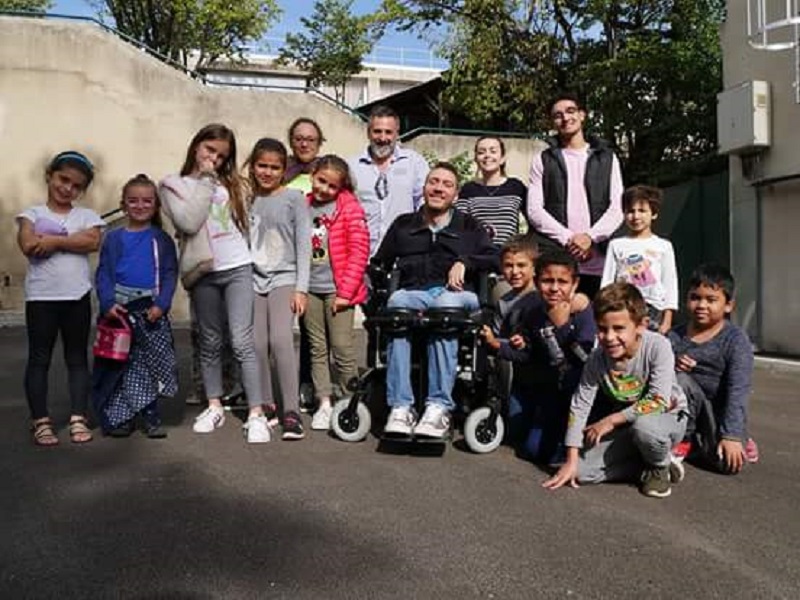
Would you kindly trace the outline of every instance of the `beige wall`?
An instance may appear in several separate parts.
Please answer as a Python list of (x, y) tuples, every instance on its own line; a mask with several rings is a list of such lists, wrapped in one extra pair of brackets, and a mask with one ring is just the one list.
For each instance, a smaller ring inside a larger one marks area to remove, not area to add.
[[(305, 94), (206, 87), (91, 24), (59, 21), (0, 17), (0, 136), (4, 160), (0, 194), (0, 310), (20, 310), (23, 301), (22, 286), (26, 263), (16, 246), (14, 216), (25, 207), (44, 201), (43, 171), (48, 159), (61, 150), (72, 149), (84, 152), (96, 163), (97, 178), (82, 202), (102, 213), (117, 207), (121, 185), (133, 175), (142, 171), (157, 179), (178, 169), (183, 161), (189, 139), (204, 123), (223, 121), (237, 132), (239, 163), (257, 138), (268, 135), (283, 138), (289, 123), (301, 115), (317, 119), (329, 141), (322, 150), (348, 156), (362, 151), (366, 143), (365, 124), (324, 101)], [(408, 144), (418, 150), (428, 149), (444, 160), (466, 151), (472, 153), (475, 137), (424, 135)], [(542, 142), (508, 139), (509, 174), (526, 181), (533, 150)], [(186, 300), (181, 292), (176, 301), (176, 317), (185, 318)]]
[(0, 309), (20, 307), (25, 263), (16, 246), (14, 215), (24, 208), (44, 200), (43, 169), (50, 157), (67, 148), (83, 151), (97, 164), (97, 178), (83, 202), (101, 212), (117, 207), (120, 185), (135, 173), (144, 172), (156, 179), (181, 167), (189, 139), (204, 123), (223, 121), (237, 132), (240, 162), (256, 139), (268, 135), (284, 138), (287, 125), (298, 116), (314, 116), (331, 142), (322, 149), (348, 155), (362, 149), (365, 139), (363, 123), (315, 97), (299, 93), (276, 93), (206, 87), (91, 24), (6, 17), (0, 17), (0, 140), (3, 150), (3, 175), (0, 186), (0, 284), (10, 281), (10, 287), (0, 287)]
[(788, 183), (759, 187), (753, 185), (756, 180), (800, 174), (800, 136), (797, 132), (800, 121), (800, 107), (795, 100), (795, 51), (769, 52), (752, 49), (746, 37), (746, 3), (742, 0), (729, 0), (727, 4), (727, 20), (722, 29), (724, 84), (726, 89), (748, 80), (768, 80), (771, 90), (771, 147), (758, 155), (743, 160), (737, 156), (730, 157), (731, 225), (733, 271), (740, 283), (739, 319), (745, 323), (762, 350), (796, 355), (800, 354), (800, 282), (798, 276), (797, 258), (800, 254), (800, 182)]
[[(478, 137), (458, 135), (430, 135), (421, 136), (411, 141), (408, 145), (419, 152), (430, 151), (441, 160), (445, 160), (453, 158), (466, 151), (472, 157), (475, 142)], [(547, 146), (543, 141), (532, 139), (506, 138), (504, 142), (506, 149), (508, 175), (519, 178), (527, 185), (532, 157)]]

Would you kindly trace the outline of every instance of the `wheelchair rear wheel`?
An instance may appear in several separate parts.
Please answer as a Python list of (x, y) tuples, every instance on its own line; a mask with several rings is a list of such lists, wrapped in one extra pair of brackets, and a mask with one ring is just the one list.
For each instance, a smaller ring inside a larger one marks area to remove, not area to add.
[[(489, 453), (497, 449), (502, 442), (505, 431), (505, 425), (502, 416), (496, 411), (492, 411), (487, 405), (472, 410), (466, 418), (463, 429), (465, 441), (470, 450), (478, 454)], [(490, 418), (493, 413), (495, 418)]]
[(356, 442), (363, 441), (367, 436), (371, 427), (371, 415), (366, 405), (360, 401), (356, 402), (355, 409), (350, 408), (351, 403), (351, 399), (342, 399), (335, 404), (333, 408), (331, 420), (331, 427), (336, 436), (340, 439), (347, 442)]

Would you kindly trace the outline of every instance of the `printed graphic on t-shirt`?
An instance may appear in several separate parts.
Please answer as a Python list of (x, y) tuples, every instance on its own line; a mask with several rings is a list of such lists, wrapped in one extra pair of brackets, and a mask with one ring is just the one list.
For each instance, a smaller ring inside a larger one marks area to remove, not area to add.
[(269, 226), (269, 222), (256, 212), (251, 212), (250, 220), (251, 250), (254, 261), (262, 271), (271, 271), (285, 262), (286, 247), (279, 231)]
[(623, 258), (622, 273), (624, 280), (638, 288), (646, 287), (657, 284), (657, 280), (651, 269), (651, 260), (647, 257), (640, 254), (633, 254)]
[(328, 228), (330, 224), (330, 218), (326, 215), (318, 215), (313, 218), (312, 223), (312, 263), (323, 263), (328, 261), (328, 246), (327, 242), (328, 232)]
[(229, 197), (225, 189), (218, 186), (215, 190), (212, 196), (209, 217), (207, 221), (209, 234), (212, 238), (216, 238), (230, 235), (233, 231), (234, 225), (229, 205)]
[(670, 402), (657, 394), (645, 393), (646, 384), (634, 375), (628, 375), (610, 369), (603, 378), (603, 386), (609, 397), (621, 403), (634, 405), (634, 411), (640, 415), (661, 414), (670, 408)]

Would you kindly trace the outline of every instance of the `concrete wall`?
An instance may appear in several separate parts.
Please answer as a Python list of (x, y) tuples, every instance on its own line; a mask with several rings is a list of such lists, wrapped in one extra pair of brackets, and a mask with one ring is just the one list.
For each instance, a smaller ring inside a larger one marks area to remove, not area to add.
[(364, 147), (364, 124), (324, 101), (301, 93), (281, 93), (215, 88), (204, 86), (91, 24), (7, 17), (0, 17), (0, 140), (3, 150), (3, 174), (0, 184), (0, 284), (7, 284), (0, 295), (0, 309), (19, 308), (26, 261), (16, 247), (14, 215), (24, 208), (44, 200), (43, 170), (49, 158), (59, 151), (71, 148), (85, 152), (97, 165), (97, 179), (82, 202), (101, 212), (117, 207), (121, 185), (133, 175), (142, 171), (157, 179), (181, 167), (190, 138), (202, 125), (219, 120), (236, 130), (240, 163), (257, 138), (267, 135), (284, 138), (289, 122), (302, 115), (317, 119), (329, 140), (336, 140), (323, 149), (349, 155)]
[(726, 89), (748, 80), (765, 80), (771, 84), (771, 126), (772, 142), (770, 148), (756, 155), (744, 158), (736, 156), (730, 157), (730, 167), (732, 263), (740, 288), (738, 317), (744, 322), (761, 350), (796, 355), (800, 354), (800, 283), (797, 276), (797, 258), (800, 254), (800, 182), (790, 182), (764, 186), (756, 185), (758, 180), (800, 174), (800, 137), (797, 133), (797, 125), (800, 121), (800, 108), (795, 99), (796, 58), (795, 51), (769, 52), (753, 49), (748, 43), (746, 34), (747, 4), (740, 0), (729, 0), (727, 4), (727, 19), (722, 29), (724, 84)]
[[(318, 98), (303, 94), (206, 87), (92, 24), (0, 16), (0, 136), (4, 161), (0, 189), (0, 310), (20, 310), (23, 302), (22, 286), (27, 261), (17, 249), (15, 215), (27, 206), (44, 201), (43, 171), (49, 159), (60, 150), (73, 149), (84, 152), (96, 163), (97, 177), (82, 203), (102, 213), (118, 207), (120, 186), (134, 174), (144, 172), (157, 179), (181, 167), (190, 138), (202, 126), (210, 122), (224, 122), (237, 133), (239, 163), (257, 138), (268, 135), (284, 139), (289, 122), (302, 115), (318, 120), (328, 140), (322, 150), (348, 156), (362, 151), (366, 143), (365, 124)], [(408, 145), (419, 150), (429, 149), (441, 158), (449, 158), (466, 151), (471, 154), (475, 138), (467, 136), (420, 136)], [(531, 140), (508, 140), (509, 173), (526, 181), (530, 161), (537, 143)], [(186, 317), (186, 304), (182, 291), (176, 300), (176, 317)]]

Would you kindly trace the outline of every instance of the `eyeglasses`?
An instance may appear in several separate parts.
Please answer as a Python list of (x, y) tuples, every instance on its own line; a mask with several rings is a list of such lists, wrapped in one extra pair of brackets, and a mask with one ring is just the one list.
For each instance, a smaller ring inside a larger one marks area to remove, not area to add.
[(573, 116), (581, 110), (576, 106), (572, 106), (567, 108), (562, 112), (555, 112), (550, 115), (554, 121), (559, 121), (563, 120), (567, 116)]
[(319, 142), (319, 138), (315, 137), (299, 136), (294, 136), (292, 139), (293, 142), (297, 144), (304, 143), (312, 144), (316, 144)]
[(386, 173), (382, 171), (379, 175), (376, 181), (374, 189), (376, 195), (379, 201), (385, 200), (388, 196), (388, 179)]

